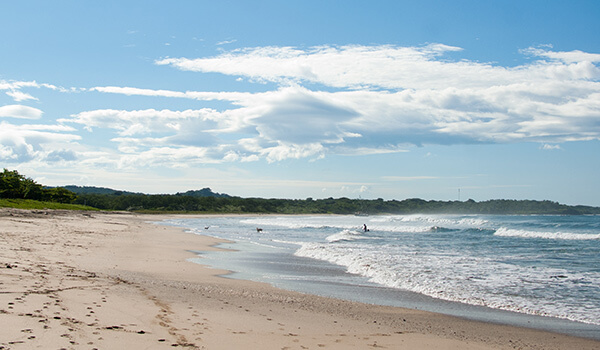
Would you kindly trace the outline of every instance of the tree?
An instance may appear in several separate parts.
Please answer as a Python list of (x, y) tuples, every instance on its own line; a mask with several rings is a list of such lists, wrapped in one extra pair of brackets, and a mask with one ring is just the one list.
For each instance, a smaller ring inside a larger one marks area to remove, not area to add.
[(64, 188), (60, 187), (55, 188), (43, 189), (43, 197), (42, 195), (43, 200), (48, 201), (60, 203), (67, 203), (69, 204), (74, 202), (77, 197), (76, 194)]
[(10, 171), (5, 168), (1, 174), (0, 172), (0, 197), (5, 198), (9, 198), (32, 199), (37, 200), (41, 199), (43, 191), (43, 187), (35, 182), (35, 181), (20, 174), (16, 170)]
[(0, 197), (5, 198), (22, 198), (21, 193), (21, 180), (25, 178), (16, 171), (10, 171), (5, 168), (1, 174), (0, 172)]
[(31, 179), (25, 177), (21, 182), (21, 188), (22, 194), (24, 199), (41, 200), (43, 195), (44, 190), (42, 186)]
[(20, 174), (15, 170), (11, 171), (4, 169), (2, 173), (0, 173), (0, 198), (42, 200), (63, 203), (72, 203), (76, 198), (76, 194), (63, 188), (52, 188), (46, 189), (41, 185), (37, 183), (32, 179)]

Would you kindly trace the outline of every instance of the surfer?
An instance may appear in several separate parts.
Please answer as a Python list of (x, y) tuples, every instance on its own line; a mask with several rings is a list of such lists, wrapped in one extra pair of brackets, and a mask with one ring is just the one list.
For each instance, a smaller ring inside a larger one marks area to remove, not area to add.
[(363, 230), (364, 232), (368, 232), (370, 230), (368, 229), (366, 224), (363, 224)]

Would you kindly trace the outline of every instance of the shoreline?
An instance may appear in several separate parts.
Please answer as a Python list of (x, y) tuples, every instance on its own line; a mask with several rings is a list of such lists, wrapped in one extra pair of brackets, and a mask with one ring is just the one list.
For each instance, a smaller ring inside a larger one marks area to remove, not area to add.
[(192, 251), (215, 251), (220, 239), (187, 233), (181, 228), (150, 223), (180, 215), (143, 215), (124, 213), (85, 213), (0, 209), (1, 254), (0, 259), (0, 320), (5, 327), (0, 331), (0, 348), (13, 349), (41, 346), (48, 348), (164, 348), (178, 346), (196, 349), (248, 348), (255, 349), (284, 349), (319, 348), (340, 349), (369, 347), (419, 349), (439, 348), (452, 349), (599, 349), (600, 341), (519, 327), (475, 321), (424, 311), (366, 304), (282, 290), (264, 283), (218, 277), (227, 272), (188, 261), (197, 255)]
[[(251, 250), (249, 257), (245, 248), (234, 241), (227, 241), (214, 246), (219, 250), (195, 252), (198, 256), (188, 260), (193, 262), (228, 271), (221, 277), (240, 280), (246, 280), (269, 284), (275, 288), (368, 304), (419, 310), (475, 321), (527, 328), (592, 339), (600, 341), (600, 326), (568, 319), (524, 313), (435, 298), (419, 293), (392, 288), (369, 282), (367, 277), (350, 274), (343, 267), (324, 261), (317, 260), (310, 263), (311, 274), (315, 273), (316, 266), (321, 266), (323, 275), (330, 275), (332, 269), (337, 269), (336, 274), (340, 273), (357, 279), (357, 283), (342, 281), (337, 277), (330, 281), (323, 279), (317, 281), (289, 279), (288, 276), (292, 276), (301, 271), (295, 267), (291, 270), (287, 270), (283, 267), (275, 267), (265, 264), (266, 270), (259, 269), (248, 270), (233, 261), (246, 261), (257, 253)], [(302, 262), (294, 263), (287, 261), (280, 266), (290, 265), (299, 266)], [(290, 256), (291, 259), (306, 259)], [(268, 273), (268, 278), (263, 276)]]

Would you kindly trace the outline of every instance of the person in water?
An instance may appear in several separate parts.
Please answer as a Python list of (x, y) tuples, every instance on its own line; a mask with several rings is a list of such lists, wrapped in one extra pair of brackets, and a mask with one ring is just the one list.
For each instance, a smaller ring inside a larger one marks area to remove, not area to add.
[(363, 230), (364, 232), (368, 232), (369, 230), (366, 225), (367, 224), (363, 224)]

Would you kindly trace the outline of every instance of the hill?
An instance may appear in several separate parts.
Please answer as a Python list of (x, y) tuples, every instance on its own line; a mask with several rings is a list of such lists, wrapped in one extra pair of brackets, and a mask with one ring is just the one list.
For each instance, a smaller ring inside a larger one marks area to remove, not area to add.
[(126, 195), (141, 194), (139, 193), (117, 190), (105, 187), (85, 186), (67, 185), (62, 187), (66, 189), (77, 194), (91, 194), (114, 195), (120, 195), (124, 194)]
[[(141, 195), (145, 193), (124, 191), (103, 187), (87, 186), (83, 186), (70, 185), (62, 187), (79, 195), (91, 194), (108, 195)], [(214, 192), (208, 187), (200, 190), (191, 190), (184, 192), (179, 192), (174, 195), (178, 196), (205, 197), (216, 197), (223, 198), (232, 197), (227, 194), (223, 194)]]
[(182, 196), (199, 197), (210, 197), (227, 198), (231, 197), (230, 195), (213, 192), (210, 188), (204, 188), (200, 190), (190, 190), (183, 193), (179, 192), (175, 194), (178, 196)]

